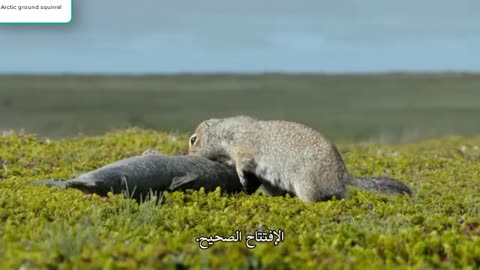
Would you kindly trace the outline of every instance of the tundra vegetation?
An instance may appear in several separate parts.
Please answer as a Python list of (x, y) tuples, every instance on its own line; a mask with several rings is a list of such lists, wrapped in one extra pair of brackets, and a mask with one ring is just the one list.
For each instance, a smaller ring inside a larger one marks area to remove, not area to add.
[[(191, 267), (195, 269), (333, 269), (344, 268), (367, 269), (437, 269), (441, 268), (478, 269), (480, 264), (480, 136), (460, 137), (450, 136), (401, 144), (343, 143), (338, 146), (351, 173), (362, 176), (387, 174), (404, 181), (412, 188), (413, 196), (392, 196), (370, 193), (350, 187), (347, 199), (306, 204), (293, 197), (269, 197), (259, 192), (249, 196), (243, 193), (228, 195), (218, 189), (213, 192), (195, 191), (163, 193), (158, 204), (151, 200), (141, 204), (122, 195), (110, 194), (106, 197), (83, 193), (77, 190), (67, 190), (31, 185), (34, 180), (50, 178), (70, 178), (120, 159), (141, 154), (145, 149), (152, 148), (171, 154), (185, 151), (188, 133), (165, 133), (144, 129), (113, 130), (102, 135), (69, 137), (57, 140), (49, 140), (33, 134), (5, 133), (0, 138), (0, 269), (162, 269)], [(284, 241), (275, 246), (272, 242), (262, 242), (252, 249), (245, 247), (245, 236), (252, 234), (257, 230), (284, 230)], [(207, 249), (200, 249), (196, 238), (219, 235), (227, 237), (235, 234), (236, 230), (242, 230), (243, 242), (216, 242)]]
[(347, 142), (368, 141), (389, 143), (404, 142), (420, 139), (457, 134), (472, 136), (480, 133), (478, 117), (480, 113), (480, 74), (449, 73), (441, 74), (392, 74), (366, 75), (279, 74), (241, 75), (233, 74), (150, 76), (26, 76), (0, 75), (0, 130), (13, 129), (55, 138), (80, 134), (99, 135), (114, 129), (123, 129), (133, 126), (164, 131), (190, 132), (199, 122), (209, 118), (246, 114), (263, 119), (280, 119), (301, 122), (321, 131), (330, 138)]

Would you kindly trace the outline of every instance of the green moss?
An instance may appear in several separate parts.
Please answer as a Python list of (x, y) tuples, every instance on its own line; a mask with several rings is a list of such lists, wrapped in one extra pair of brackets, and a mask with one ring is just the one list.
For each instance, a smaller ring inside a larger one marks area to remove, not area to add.
[[(164, 193), (159, 206), (152, 201), (140, 205), (119, 195), (111, 195), (105, 198), (84, 194), (76, 190), (66, 190), (30, 185), (32, 181), (45, 178), (69, 178), (122, 158), (140, 154), (148, 147), (174, 154), (186, 148), (186, 135), (157, 133), (153, 131), (131, 129), (111, 132), (99, 137), (82, 137), (50, 141), (31, 135), (14, 134), (0, 137), (0, 255), (0, 268), (69, 268), (138, 269), (163, 269), (191, 266), (198, 269), (267, 268), (291, 269), (382, 268), (414, 268), (465, 268), (476, 269), (480, 268), (480, 137), (472, 138), (451, 137), (403, 145), (341, 145), (340, 149), (351, 173), (355, 175), (380, 175), (384, 173), (405, 181), (413, 189), (414, 197), (379, 195), (350, 187), (347, 200), (337, 200), (305, 205), (296, 198), (238, 194), (225, 196), (220, 190), (210, 193), (196, 191)], [(259, 243), (255, 249), (245, 248), (245, 235), (258, 230), (285, 230), (285, 241), (275, 246), (271, 243)], [(239, 243), (218, 242), (206, 250), (201, 250), (194, 238), (213, 235), (231, 236), (237, 230), (243, 230), (243, 241)]]

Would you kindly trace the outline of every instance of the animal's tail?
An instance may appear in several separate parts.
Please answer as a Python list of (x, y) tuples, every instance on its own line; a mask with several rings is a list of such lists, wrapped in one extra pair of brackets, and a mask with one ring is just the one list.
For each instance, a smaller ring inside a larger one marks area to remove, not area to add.
[(378, 177), (362, 178), (350, 176), (346, 179), (348, 179), (347, 184), (349, 184), (363, 189), (368, 191), (375, 192), (390, 194), (395, 194), (395, 193), (412, 195), (412, 193), (410, 189), (407, 185), (402, 182), (398, 180), (386, 177)]
[(44, 185), (50, 187), (54, 186), (60, 188), (60, 189), (75, 188), (87, 193), (95, 193), (104, 194), (99, 192), (104, 192), (106, 195), (109, 190), (108, 188), (102, 190), (101, 186), (98, 186), (98, 181), (91, 180), (87, 178), (83, 178), (81, 179), (75, 179), (67, 181), (59, 179), (52, 179), (36, 181), (31, 184)]

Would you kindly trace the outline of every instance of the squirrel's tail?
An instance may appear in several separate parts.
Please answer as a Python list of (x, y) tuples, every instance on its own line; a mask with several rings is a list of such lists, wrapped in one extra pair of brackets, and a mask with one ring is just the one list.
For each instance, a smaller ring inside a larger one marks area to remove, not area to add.
[(407, 185), (402, 182), (398, 180), (386, 177), (377, 177), (361, 178), (352, 176), (348, 176), (347, 184), (355, 186), (368, 191), (375, 192), (391, 194), (395, 193), (412, 195), (412, 193), (410, 189)]

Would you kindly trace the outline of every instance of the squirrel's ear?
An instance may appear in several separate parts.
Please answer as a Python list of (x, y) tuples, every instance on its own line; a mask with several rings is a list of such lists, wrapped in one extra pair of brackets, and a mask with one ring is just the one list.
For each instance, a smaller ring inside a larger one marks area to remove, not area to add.
[(209, 127), (221, 121), (219, 120), (221, 119), (213, 118), (212, 119), (206, 120), (204, 123), (206, 127)]

